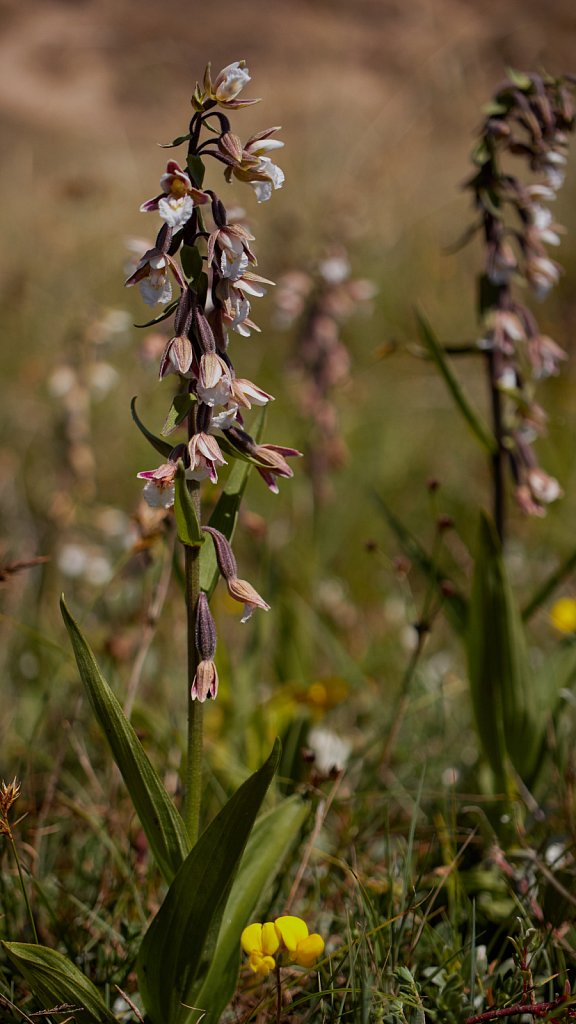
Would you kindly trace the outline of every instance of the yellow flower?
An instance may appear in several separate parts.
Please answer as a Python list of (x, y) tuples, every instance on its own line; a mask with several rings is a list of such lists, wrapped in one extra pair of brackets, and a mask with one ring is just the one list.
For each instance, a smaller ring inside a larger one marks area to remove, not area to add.
[(324, 949), (324, 941), (319, 934), (309, 934), (308, 928), (305, 922), (298, 917), (286, 915), (276, 919), (274, 923), (277, 934), (284, 944), (290, 956), (291, 961), (303, 967), (311, 967), (321, 955)]
[(571, 634), (576, 632), (576, 598), (565, 597), (557, 600), (552, 606), (550, 613), (550, 621), (553, 627), (563, 634)]
[(275, 968), (276, 964), (273, 955), (281, 944), (273, 922), (265, 923), (253, 923), (244, 929), (241, 936), (241, 944), (242, 948), (249, 958), (248, 962), (252, 971), (259, 976), (264, 978)]

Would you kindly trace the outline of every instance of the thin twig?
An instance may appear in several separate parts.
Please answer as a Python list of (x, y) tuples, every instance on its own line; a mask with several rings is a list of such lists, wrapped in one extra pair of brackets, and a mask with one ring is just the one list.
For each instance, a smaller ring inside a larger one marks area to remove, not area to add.
[(326, 800), (320, 801), (316, 810), (314, 828), (310, 836), (302, 857), (299, 867), (285, 905), (285, 913), (288, 914), (295, 899), (303, 877), (309, 862), (313, 849), (327, 816), (343, 777), (343, 773), (340, 773), (334, 782), (334, 784)]
[(173, 552), (175, 541), (175, 535), (173, 532), (166, 546), (165, 559), (155, 591), (152, 596), (146, 615), (139, 646), (136, 655), (127, 688), (126, 698), (124, 704), (124, 712), (127, 718), (131, 716), (144, 665), (155, 635), (157, 624), (159, 620), (168, 594), (172, 571)]

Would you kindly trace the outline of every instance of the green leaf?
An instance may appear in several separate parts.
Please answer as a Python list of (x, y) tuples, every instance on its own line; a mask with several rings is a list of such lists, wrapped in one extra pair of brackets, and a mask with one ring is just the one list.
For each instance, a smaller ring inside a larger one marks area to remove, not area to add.
[(174, 148), (179, 146), (185, 142), (190, 140), (191, 136), (189, 132), (188, 134), (180, 136), (176, 138), (171, 142), (166, 144), (158, 144), (160, 148)]
[(476, 726), (484, 751), (493, 770), (499, 787), (506, 787), (508, 757), (523, 781), (529, 786), (538, 761), (543, 738), (543, 724), (537, 713), (534, 675), (530, 668), (525, 637), (520, 615), (506, 571), (498, 538), (492, 522), (484, 514), (481, 520), (479, 540), (472, 586), (467, 643), (468, 665), (471, 694)]
[(478, 166), (483, 166), (490, 158), (490, 153), (484, 141), (482, 140), (475, 145), (471, 155), (472, 162)]
[(83, 1024), (117, 1024), (115, 1016), (108, 1008), (92, 982), (69, 960), (57, 951), (41, 945), (3, 941), (2, 946), (10, 960), (23, 976), (38, 1000), (46, 1011), (55, 1005), (68, 1004), (75, 1008), (68, 1015)]
[(310, 809), (309, 804), (298, 796), (292, 796), (264, 815), (256, 823), (248, 842), (225, 909), (214, 955), (201, 989), (194, 996), (194, 1005), (204, 1013), (206, 1024), (216, 1024), (235, 991), (240, 957), (240, 937), (243, 929), (250, 921), (262, 901), (263, 887), (269, 888), (281, 870), (287, 853), (297, 838)]
[(486, 116), (497, 117), (507, 113), (509, 109), (509, 105), (496, 100), (492, 100), (482, 107), (482, 111)]
[(512, 84), (522, 91), (529, 91), (532, 87), (532, 80), (526, 73), (507, 67), (506, 72), (508, 78)]
[(203, 262), (201, 254), (196, 246), (183, 245), (180, 252), (182, 268), (186, 279), (189, 284), (193, 286), (201, 274), (203, 269)]
[(569, 644), (560, 646), (545, 658), (536, 671), (535, 688), (537, 700), (537, 711), (543, 718), (545, 724), (557, 713), (560, 690), (571, 690), (576, 679), (576, 644)]
[(460, 384), (454, 374), (439, 342), (423, 314), (416, 312), (421, 337), (446, 384), (457, 406), (471, 430), (482, 445), (489, 453), (494, 453), (496, 449), (496, 444), (493, 437), (470, 404)]
[(61, 610), (71, 641), (78, 668), (94, 713), (111, 749), (115, 761), (121, 773), (155, 858), (165, 880), (170, 883), (190, 850), (184, 824), (142, 746), (133, 727), (126, 717), (118, 700), (101, 674), (90, 648), (62, 598)]
[(205, 170), (205, 166), (202, 160), (199, 156), (189, 155), (187, 159), (187, 166), (194, 186), (200, 189), (204, 180)]
[(190, 547), (198, 547), (204, 544), (205, 537), (202, 532), (194, 504), (186, 482), (184, 467), (179, 459), (175, 481), (175, 492), (174, 511), (178, 538), (184, 544)]
[(159, 438), (148, 430), (140, 419), (136, 411), (136, 396), (131, 400), (131, 409), (132, 417), (138, 428), (155, 450), (168, 459), (173, 449), (173, 446)]
[(164, 436), (168, 435), (188, 416), (197, 400), (197, 396), (188, 392), (184, 392), (175, 396), (161, 432)]
[[(380, 508), (389, 526), (395, 534), (403, 549), (411, 561), (415, 563), (428, 579), (434, 582), (439, 587), (446, 578), (446, 574), (441, 571), (439, 566), (434, 562), (413, 534), (403, 524), (379, 495), (374, 492), (374, 497)], [(461, 635), (465, 632), (468, 612), (468, 603), (465, 597), (455, 590), (452, 594), (443, 596), (444, 603), (443, 607), (447, 617), (455, 630)]]
[(149, 327), (164, 321), (165, 320), (170, 317), (178, 305), (178, 298), (164, 308), (160, 314), (143, 324), (134, 324), (134, 327), (141, 329)]
[(194, 994), (205, 980), (212, 962), (218, 933), (231, 886), (253, 825), (279, 761), (280, 746), (277, 740), (267, 762), (241, 786), (201, 836), (177, 874), (158, 913), (144, 936), (137, 963), (140, 994), (153, 1024), (182, 1024), (193, 1014)]

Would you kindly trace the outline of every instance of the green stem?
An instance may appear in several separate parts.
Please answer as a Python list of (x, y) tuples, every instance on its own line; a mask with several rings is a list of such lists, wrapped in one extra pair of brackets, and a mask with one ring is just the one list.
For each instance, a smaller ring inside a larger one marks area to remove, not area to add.
[(505, 452), (503, 442), (504, 437), (503, 420), (502, 397), (496, 379), (494, 352), (487, 352), (487, 361), (488, 383), (489, 387), (492, 415), (493, 434), (497, 446), (491, 456), (491, 467), (493, 514), (494, 521), (500, 542), (504, 543), (505, 525), (504, 470), (504, 460)]
[[(198, 662), (195, 637), (197, 607), (200, 590), (200, 548), (185, 546), (185, 586), (187, 617), (187, 697), (188, 719), (187, 744), (184, 779), (185, 787), (184, 819), (191, 845), (195, 844), (199, 833), (202, 787), (203, 748), (203, 705), (198, 701), (191, 700), (191, 690)], [(195, 481), (189, 481), (188, 485), (199, 523), (200, 521), (200, 484)]]
[(12, 848), (18, 872), (20, 885), (30, 922), (34, 938), (36, 945), (39, 942), (33, 914), (27, 891), (25, 884), (18, 851), (11, 831), (9, 831), (8, 835)]

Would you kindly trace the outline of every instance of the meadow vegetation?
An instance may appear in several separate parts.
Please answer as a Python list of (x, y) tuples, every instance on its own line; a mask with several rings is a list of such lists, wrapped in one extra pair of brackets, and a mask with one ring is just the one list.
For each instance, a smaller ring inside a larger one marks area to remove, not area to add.
[[(36, 234), (19, 232), (17, 204), (5, 214), (13, 237), (2, 304), (5, 335), (0, 498), (2, 508), (0, 653), (4, 683), (0, 807), (1, 1019), (168, 1024), (226, 1021), (461, 1022), (574, 1019), (576, 813), (574, 732), (576, 655), (574, 402), (570, 326), (574, 272), (570, 164), (574, 79), (514, 71), (495, 85), (473, 125), (475, 144), (458, 136), (455, 187), (466, 181), (458, 225), (438, 215), (437, 231), (400, 239), (402, 212), (372, 213), (362, 193), (326, 228), (336, 170), (314, 191), (295, 154), (275, 151), (274, 100), (256, 65), (235, 62), (200, 79), (191, 113), (170, 110), (168, 134), (187, 138), (156, 157), (161, 186), (124, 253), (123, 205), (139, 206), (158, 187), (125, 164), (117, 190), (105, 184), (118, 172), (94, 142), (85, 176), (38, 185)], [(122, 265), (154, 310), (118, 288)], [(295, 181), (300, 200), (274, 214), (274, 203)], [(170, 319), (134, 330), (170, 302)], [(263, 103), (243, 111), (239, 101), (262, 93)], [(238, 601), (256, 614), (241, 626)], [(169, 434), (167, 413), (188, 431)], [(15, 128), (13, 161), (23, 151)]]

